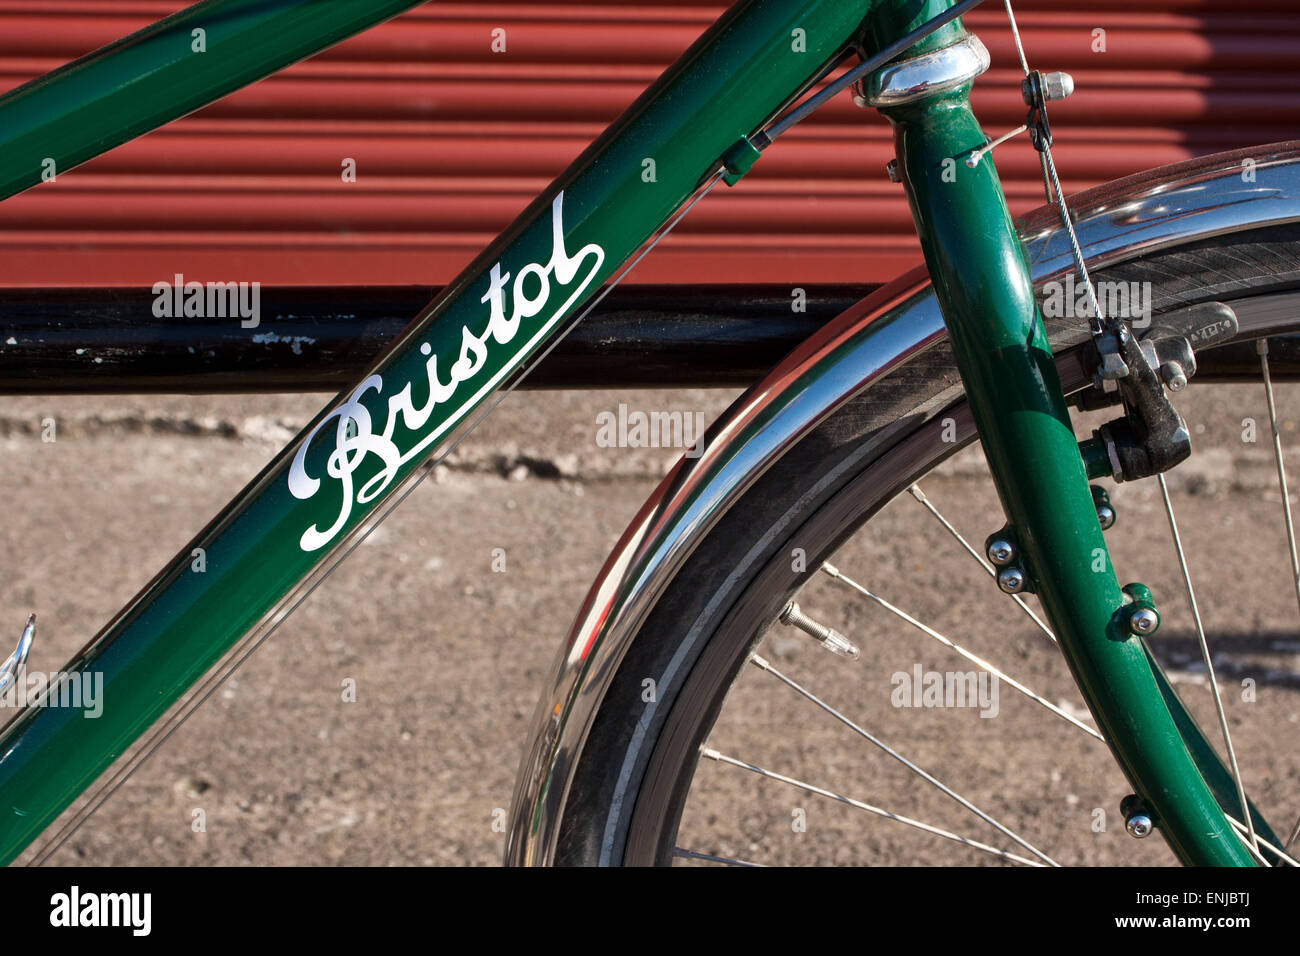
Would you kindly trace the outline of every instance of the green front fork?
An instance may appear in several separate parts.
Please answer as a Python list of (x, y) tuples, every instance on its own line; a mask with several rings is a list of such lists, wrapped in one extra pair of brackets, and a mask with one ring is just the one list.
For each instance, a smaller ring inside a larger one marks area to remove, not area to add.
[[(1177, 856), (1186, 863), (1204, 865), (1253, 865), (1255, 861), (1224, 815), (1178, 728), (1186, 714), (1171, 715), (1141, 639), (1129, 632), (1127, 602), (1112, 568), (1045, 331), (1034, 298), (1029, 271), (993, 164), (988, 156), (972, 168), (964, 160), (987, 141), (969, 106), (969, 84), (958, 89), (885, 110), (894, 126), (900, 172), (980, 438), (1026, 573), (1045, 607), (1072, 672), (1116, 759)], [(936, 1), (920, 12), (910, 3), (907, 23), (877, 25), (884, 33), (914, 26), (950, 4)], [(1218, 761), (1207, 744), (1197, 748), (1201, 761)]]

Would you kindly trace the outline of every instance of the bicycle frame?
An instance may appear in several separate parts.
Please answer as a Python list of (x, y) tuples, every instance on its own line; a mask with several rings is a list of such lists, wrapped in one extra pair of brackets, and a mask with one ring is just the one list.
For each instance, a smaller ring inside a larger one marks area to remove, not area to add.
[[(445, 453), (474, 421), (472, 415), (520, 377), (571, 324), (580, 308), (707, 182), (737, 178), (757, 154), (751, 137), (814, 82), (846, 47), (879, 51), (955, 5), (951, 0), (742, 0), (730, 9), (403, 332), (360, 380), (329, 405), (64, 668), (68, 681), (84, 670), (103, 674), (104, 713), (92, 722), (70, 708), (29, 706), (0, 733), (0, 861), (9, 862), (247, 633), (263, 634), (275, 626), (404, 494), (436, 453)], [(1072, 668), (1117, 758), (1181, 859), (1196, 863), (1251, 863), (1175, 728), (1138, 640), (1116, 632), (1124, 601), (1108, 561), (1093, 572), (1094, 554), (1106, 552), (1019, 246), (990, 160), (945, 182), (936, 171), (986, 142), (969, 108), (967, 84), (888, 110), (898, 133), (899, 160), (922, 242), (999, 489)], [(407, 0), (208, 0), (0, 98), (0, 198), (37, 183), (46, 158), (65, 169), (416, 4)], [(912, 55), (949, 46), (966, 35), (955, 21), (913, 46)], [(196, 30), (205, 30), (206, 53), (191, 47)], [(1044, 547), (1054, 541), (1074, 541), (1067, 553)]]

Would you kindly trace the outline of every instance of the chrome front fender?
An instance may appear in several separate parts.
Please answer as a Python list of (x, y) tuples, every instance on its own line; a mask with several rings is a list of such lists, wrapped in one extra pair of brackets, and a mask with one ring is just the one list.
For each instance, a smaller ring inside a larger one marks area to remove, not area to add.
[[(743, 395), (710, 428), (700, 457), (682, 459), (645, 503), (602, 568), (584, 602), (541, 698), (515, 787), (506, 853), (508, 864), (551, 863), (570, 782), (592, 722), (625, 653), (653, 605), (711, 527), (769, 466), (842, 404), (945, 336), (942, 318), (924, 269), (918, 269), (881, 289), (822, 328)], [(1071, 200), (1080, 245), (1092, 268), (1113, 264), (1150, 252), (1222, 234), (1300, 220), (1300, 140), (1202, 158), (1120, 180), (1080, 194)], [(1036, 285), (1061, 277), (1074, 267), (1056, 207), (1043, 207), (1021, 220), (1020, 227)]]

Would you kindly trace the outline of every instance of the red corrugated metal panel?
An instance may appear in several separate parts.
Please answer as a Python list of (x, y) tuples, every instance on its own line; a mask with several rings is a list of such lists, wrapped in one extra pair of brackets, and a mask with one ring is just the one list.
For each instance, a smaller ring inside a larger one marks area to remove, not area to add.
[[(265, 283), (445, 283), (715, 18), (724, 4), (700, 2), (558, 4), (517, 0), (505, 3), (436, 3), (419, 9), (0, 205), (0, 285), (149, 284), (169, 274), (253, 277)], [(1300, 19), (1293, 0), (1075, 0), (1022, 0), (1016, 5), (1031, 64), (1073, 72), (1079, 89), (1069, 101), (1053, 106), (1058, 160), (1068, 191), (1197, 154), (1300, 136)], [(841, 100), (781, 140), (738, 188), (718, 190), (639, 266), (631, 281), (884, 281), (919, 259), (901, 191), (882, 174), (892, 151), (887, 123)], [(0, 0), (0, 90), (9, 88), (185, 5), (173, 0)], [(966, 19), (992, 51), (993, 68), (977, 85), (976, 105), (986, 129), (995, 136), (1023, 122), (1017, 64), (999, 4)], [(1042, 201), (1037, 158), (1023, 136), (996, 153), (1014, 209)], [(338, 174), (343, 156), (358, 160), (358, 182), (344, 184)], [(491, 30), (506, 28), (507, 53), (490, 52)], [(1105, 30), (1105, 51), (1095, 50), (1097, 29)]]

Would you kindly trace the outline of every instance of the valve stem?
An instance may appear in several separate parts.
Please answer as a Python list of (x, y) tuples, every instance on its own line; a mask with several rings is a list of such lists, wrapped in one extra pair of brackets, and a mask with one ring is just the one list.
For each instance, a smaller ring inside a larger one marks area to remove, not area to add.
[(839, 656), (852, 660), (859, 659), (860, 649), (843, 634), (832, 628), (827, 627), (810, 618), (802, 612), (796, 602), (791, 601), (782, 612), (779, 618), (781, 623), (798, 628), (818, 641), (823, 647)]

